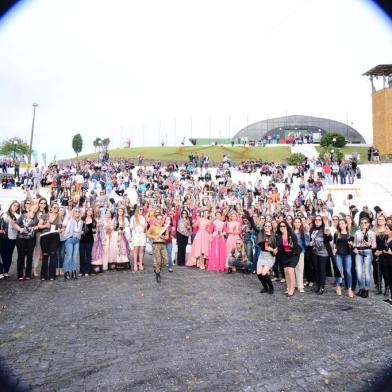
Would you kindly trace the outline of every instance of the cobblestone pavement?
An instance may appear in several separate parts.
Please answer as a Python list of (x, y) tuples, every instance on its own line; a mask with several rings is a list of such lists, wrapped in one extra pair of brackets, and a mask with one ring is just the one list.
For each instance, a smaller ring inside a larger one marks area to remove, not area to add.
[(0, 352), (12, 368), (15, 376), (35, 390), (44, 391), (273, 391), (358, 391), (366, 389), (392, 360), (391, 346), (392, 342), (392, 306), (384, 303), (372, 293), (369, 299), (337, 297), (331, 286), (322, 297), (310, 292), (299, 294), (290, 299), (283, 295), (283, 284), (278, 284), (274, 296), (259, 293), (259, 282), (254, 275), (216, 273), (180, 267), (170, 274), (164, 270), (161, 285), (156, 284), (152, 271), (151, 260), (148, 256), (145, 272), (112, 272), (71, 281), (42, 282), (38, 281), (18, 282), (14, 279), (0, 283)]

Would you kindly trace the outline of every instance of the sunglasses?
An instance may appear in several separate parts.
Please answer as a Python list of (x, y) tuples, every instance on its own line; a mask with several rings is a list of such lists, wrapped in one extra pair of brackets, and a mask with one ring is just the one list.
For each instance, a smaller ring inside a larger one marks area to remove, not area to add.
[(369, 224), (369, 222), (363, 221), (365, 222), (360, 222), (360, 224)]
[(283, 228), (287, 228), (286, 225), (281, 225), (278, 227)]

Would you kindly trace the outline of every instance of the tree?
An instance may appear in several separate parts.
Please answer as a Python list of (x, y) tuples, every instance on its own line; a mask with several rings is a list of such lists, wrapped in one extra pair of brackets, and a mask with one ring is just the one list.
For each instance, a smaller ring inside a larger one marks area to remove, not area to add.
[(75, 134), (72, 140), (72, 147), (74, 150), (77, 156), (82, 150), (83, 146), (83, 142), (82, 138), (80, 134)]
[(296, 166), (301, 164), (305, 161), (306, 157), (304, 154), (300, 153), (293, 153), (295, 154), (291, 154), (287, 159), (288, 166), (289, 165)]
[(110, 143), (110, 139), (108, 138), (106, 138), (102, 140), (102, 143), (103, 147), (107, 148), (108, 147)]
[(8, 156), (12, 156), (13, 158), (14, 151), (16, 155), (29, 155), (30, 149), (29, 144), (27, 144), (23, 139), (16, 137), (5, 139), (1, 142), (0, 147), (0, 154), (3, 155)]
[[(322, 147), (326, 147), (331, 146), (341, 148), (345, 146), (346, 145), (346, 141), (344, 136), (338, 133), (334, 132), (329, 132), (322, 136), (321, 141), (320, 139), (320, 144)], [(332, 140), (336, 138), (335, 142)]]
[(97, 137), (93, 142), (93, 145), (95, 149), (95, 153), (98, 146), (98, 149), (102, 143), (102, 142), (101, 138)]

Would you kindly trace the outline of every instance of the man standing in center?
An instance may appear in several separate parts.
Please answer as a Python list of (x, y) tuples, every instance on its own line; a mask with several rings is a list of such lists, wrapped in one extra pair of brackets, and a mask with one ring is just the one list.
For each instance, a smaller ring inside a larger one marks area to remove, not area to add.
[(161, 283), (161, 278), (160, 274), (162, 267), (162, 265), (166, 265), (168, 262), (168, 256), (167, 251), (165, 246), (165, 242), (168, 238), (168, 234), (165, 229), (164, 225), (164, 220), (162, 214), (158, 214), (156, 217), (155, 222), (151, 225), (146, 234), (147, 237), (153, 241), (153, 256), (154, 260), (153, 265), (157, 283)]

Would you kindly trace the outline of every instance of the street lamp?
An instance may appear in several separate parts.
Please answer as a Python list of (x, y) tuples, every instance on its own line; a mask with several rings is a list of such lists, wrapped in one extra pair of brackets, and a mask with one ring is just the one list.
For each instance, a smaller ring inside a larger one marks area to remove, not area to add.
[(15, 163), (16, 155), (16, 148), (18, 144), (18, 141), (16, 140), (15, 139), (13, 143), (14, 145), (14, 155), (13, 157)]
[(100, 138), (98, 141), (99, 149), (99, 151), (101, 151), (101, 147), (102, 141)]
[(333, 146), (335, 147), (336, 138), (335, 137), (331, 140), (333, 141)]
[(31, 157), (32, 151), (33, 139), (34, 129), (35, 117), (36, 107), (39, 105), (36, 103), (34, 103), (32, 104), (33, 108), (33, 114), (32, 127), (31, 131), (30, 144), (28, 160), (28, 163), (30, 166), (31, 162)]

